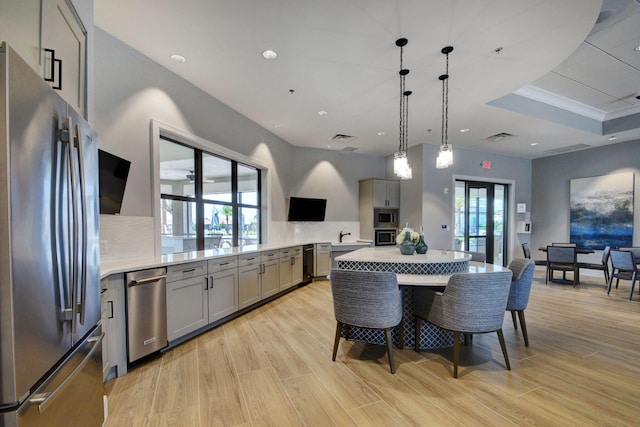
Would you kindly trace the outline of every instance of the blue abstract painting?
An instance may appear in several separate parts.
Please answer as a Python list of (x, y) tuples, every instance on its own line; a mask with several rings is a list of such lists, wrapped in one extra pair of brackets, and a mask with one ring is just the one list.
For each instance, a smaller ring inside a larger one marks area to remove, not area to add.
[(570, 185), (570, 243), (576, 243), (579, 248), (602, 250), (607, 244), (613, 248), (632, 246), (633, 226), (634, 184), (634, 173), (626, 173), (612, 174), (596, 177), (572, 179)]

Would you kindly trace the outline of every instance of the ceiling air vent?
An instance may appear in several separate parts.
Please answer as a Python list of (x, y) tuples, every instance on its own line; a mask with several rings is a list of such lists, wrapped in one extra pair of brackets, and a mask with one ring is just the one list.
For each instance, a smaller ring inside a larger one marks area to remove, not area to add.
[(337, 134), (331, 138), (330, 139), (331, 141), (339, 143), (348, 143), (356, 139), (356, 137), (344, 134)]
[(352, 152), (353, 152), (359, 149), (355, 147), (346, 147), (341, 150), (341, 151)]
[(586, 144), (574, 144), (576, 145), (572, 145), (558, 148), (550, 150), (546, 150), (545, 152), (551, 154), (560, 154), (583, 149), (588, 148), (592, 147), (591, 146)]
[(516, 136), (516, 135), (504, 132), (502, 132), (485, 138), (485, 140), (493, 142), (502, 141), (502, 140)]

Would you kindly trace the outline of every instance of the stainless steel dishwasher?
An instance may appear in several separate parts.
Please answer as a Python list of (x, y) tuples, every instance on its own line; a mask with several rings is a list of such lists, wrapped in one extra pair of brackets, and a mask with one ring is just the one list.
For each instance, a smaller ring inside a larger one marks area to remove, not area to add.
[(125, 277), (127, 285), (127, 336), (128, 362), (131, 363), (141, 358), (167, 346), (166, 287), (166, 268), (157, 268), (127, 273)]

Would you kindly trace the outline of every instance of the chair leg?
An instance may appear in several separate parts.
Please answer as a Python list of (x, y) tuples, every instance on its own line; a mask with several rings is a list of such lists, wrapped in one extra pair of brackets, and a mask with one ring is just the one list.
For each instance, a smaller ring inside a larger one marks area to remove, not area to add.
[(503, 334), (502, 329), (500, 329), (495, 332), (497, 332), (500, 343), (505, 360), (506, 365), (508, 370), (511, 370), (511, 368), (508, 356), (505, 342)]
[(518, 310), (517, 312), (521, 327), (523, 333), (523, 337), (525, 342), (525, 346), (529, 346), (528, 336), (525, 319), (524, 310)]
[(619, 278), (617, 278), (616, 281), (616, 289), (618, 289), (619, 283)]
[(414, 351), (419, 352), (420, 337), (421, 327), (421, 319), (417, 316), (414, 317), (415, 331), (415, 338)]
[(460, 335), (459, 337), (460, 332), (454, 331), (454, 353), (453, 355), (454, 371), (453, 375), (455, 379), (456, 378), (458, 377), (458, 365), (459, 359), (460, 339), (459, 341)]
[(610, 276), (609, 279), (607, 289), (607, 295), (611, 294), (610, 293), (610, 292), (612, 285), (613, 280), (613, 276)]
[(398, 328), (400, 333), (399, 342), (399, 349), (404, 349), (404, 318), (403, 318), (400, 323), (397, 327)]
[(385, 340), (387, 348), (390, 370), (393, 375), (396, 371), (394, 362), (393, 351), (393, 347), (391, 335), (391, 330), (394, 328), (385, 328), (384, 331)]
[(511, 316), (512, 316), (512, 320), (514, 325), (514, 329), (517, 330), (517, 323), (516, 314), (515, 310), (510, 310)]
[(342, 323), (338, 321), (337, 323), (334, 344), (333, 352), (332, 361), (335, 361), (337, 353), (340, 338), (342, 327)]
[(629, 297), (630, 302), (632, 299), (633, 292), (635, 287), (636, 277), (636, 272), (634, 272), (631, 279), (631, 289)]

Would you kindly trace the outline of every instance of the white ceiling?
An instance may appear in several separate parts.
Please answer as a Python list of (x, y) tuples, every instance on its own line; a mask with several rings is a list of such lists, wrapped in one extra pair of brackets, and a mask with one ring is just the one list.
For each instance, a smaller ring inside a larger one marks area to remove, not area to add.
[[(459, 147), (535, 159), (565, 151), (640, 139), (640, 52), (633, 49), (640, 44), (640, 0), (452, 0), (135, 0), (95, 0), (95, 24), (293, 145), (385, 155), (395, 152), (398, 145), (400, 49), (394, 43), (400, 37), (408, 38), (403, 65), (410, 70), (405, 87), (412, 92), (409, 109), (409, 146), (423, 143), (440, 144), (442, 84), (437, 77), (445, 71), (444, 46), (453, 45), (449, 69), (449, 143)], [(486, 137), (503, 132), (516, 135), (496, 142), (487, 141)], [(275, 49), (279, 58), (269, 61), (261, 57), (264, 49)], [(347, 143), (329, 141), (337, 133), (356, 137)], [(171, 61), (170, 56), (177, 53), (187, 58), (184, 64)], [(329, 113), (323, 117), (317, 114), (321, 109)]]

